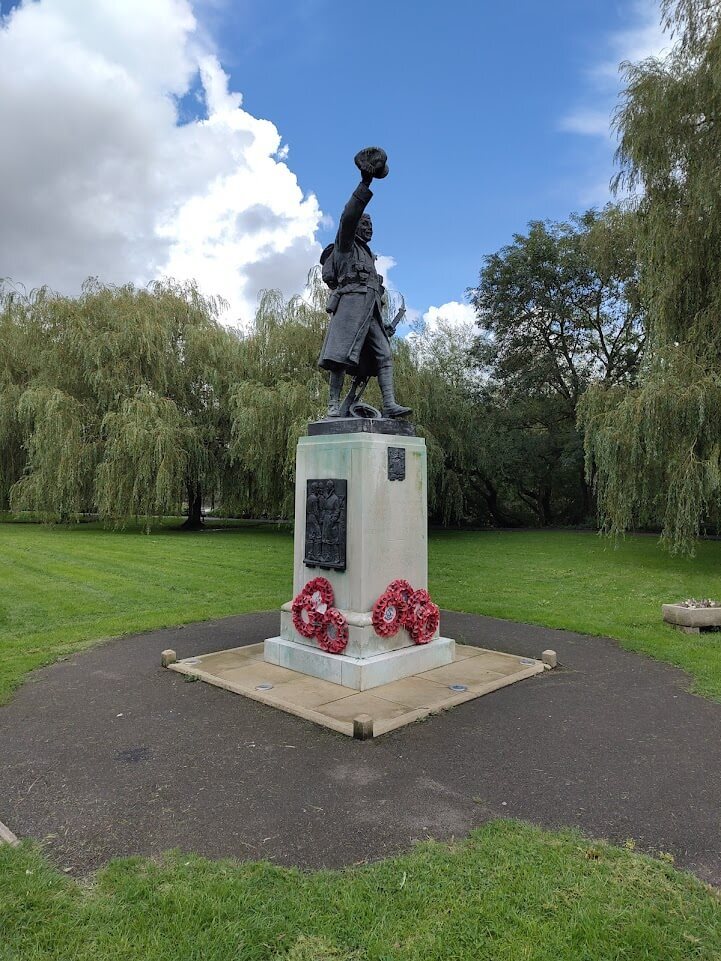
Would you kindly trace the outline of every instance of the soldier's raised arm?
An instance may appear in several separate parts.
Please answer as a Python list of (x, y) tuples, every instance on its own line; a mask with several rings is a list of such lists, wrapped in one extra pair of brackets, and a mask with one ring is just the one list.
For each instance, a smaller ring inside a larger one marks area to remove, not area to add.
[(349, 252), (352, 248), (358, 224), (366, 207), (373, 195), (370, 189), (370, 184), (374, 178), (381, 179), (388, 175), (387, 155), (383, 149), (375, 147), (368, 147), (358, 152), (353, 160), (361, 173), (362, 181), (355, 190), (345, 207), (341, 216), (335, 244), (337, 250), (344, 253)]
[(352, 248), (357, 228), (366, 207), (373, 195), (369, 187), (373, 176), (364, 174), (361, 182), (356, 188), (345, 206), (341, 216), (335, 244), (336, 249), (340, 252), (345, 253), (349, 252)]

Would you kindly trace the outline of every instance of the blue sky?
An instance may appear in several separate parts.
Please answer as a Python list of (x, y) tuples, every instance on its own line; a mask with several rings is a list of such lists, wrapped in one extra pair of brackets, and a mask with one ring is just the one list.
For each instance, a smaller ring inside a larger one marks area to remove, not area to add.
[[(116, 232), (137, 237), (145, 229), (173, 244), (173, 256), (148, 243), (146, 267), (137, 242), (132, 257), (116, 245), (108, 259), (139, 279), (168, 264), (177, 272), (191, 270), (206, 254), (182, 239), (182, 230), (211, 231), (216, 252), (224, 234), (203, 221), (202, 198), (212, 207), (212, 183), (227, 178), (222, 218), (232, 212), (231, 171), (217, 156), (192, 174), (198, 150), (187, 142), (201, 140), (207, 158), (208, 79), (201, 82), (194, 59), (210, 55), (226, 87), (215, 108), (228, 119), (232, 107), (246, 118), (243, 138), (269, 135), (257, 120), (269, 120), (286, 148), (269, 154), (295, 176), (306, 205), (278, 178), (278, 197), (288, 190), (287, 209), (269, 199), (276, 188), (263, 182), (254, 205), (255, 180), (233, 181), (240, 210), (274, 208), (274, 216), (301, 226), (249, 252), (234, 238), (233, 257), (250, 259), (253, 284), (244, 277), (239, 303), (278, 270), (285, 291), (333, 234), (333, 225), (358, 178), (351, 158), (360, 147), (378, 143), (388, 151), (391, 175), (376, 185), (371, 210), (375, 225), (374, 250), (395, 260), (390, 279), (421, 315), (430, 307), (464, 300), (465, 289), (476, 282), (482, 257), (506, 243), (532, 219), (557, 219), (607, 200), (613, 150), (607, 122), (618, 91), (617, 61), (659, 49), (658, 12), (651, 0), (547, 0), (513, 0), (505, 4), (449, 0), (444, 4), (390, 2), (376, 7), (317, 0), (196, 0), (146, 0), (145, 5), (125, 4), (127, 17), (137, 16), (127, 43), (110, 46), (106, 34), (116, 28), (102, 21), (105, 0), (97, 0), (96, 33), (80, 22), (80, 0), (39, 0), (34, 20), (8, 17), (12, 5), (2, 0), (5, 48), (18, 56), (29, 51), (50, 63), (27, 94), (7, 72), (4, 84), (21, 103), (32, 102), (27, 128), (16, 131), (20, 139), (46, 127), (31, 95), (53, 81), (58, 43), (51, 43), (60, 15), (63, 39), (77, 31), (88, 61), (83, 88), (61, 83), (71, 123), (77, 105), (78, 137), (105, 137), (101, 108), (91, 128), (83, 104), (94, 83), (104, 90), (105, 74), (119, 65), (137, 102), (134, 117), (152, 101), (154, 129), (162, 129), (160, 94), (178, 104), (177, 125), (187, 126), (191, 135), (178, 146), (178, 131), (170, 129), (147, 160), (139, 149), (127, 163), (145, 163), (142, 181), (179, 177), (176, 194), (184, 199), (170, 215), (167, 197), (153, 195), (144, 208), (157, 204), (157, 220), (121, 223)], [(158, 79), (135, 62), (132, 45), (147, 43), (167, 69)], [(93, 271), (95, 243), (75, 256), (75, 269), (103, 275), (104, 261)], [(187, 178), (162, 172), (164, 150), (173, 137), (176, 167), (189, 171)], [(222, 288), (230, 257), (208, 272), (206, 282)], [(40, 169), (27, 188), (46, 193), (53, 175)], [(104, 165), (125, 148), (119, 138), (102, 150)], [(68, 248), (68, 237), (43, 257), (46, 265)], [(131, 183), (113, 201), (117, 212), (132, 193)], [(243, 161), (236, 127), (228, 146)], [(140, 136), (129, 118), (118, 117), (128, 127), (127, 140)], [(47, 47), (32, 48), (49, 23)], [(89, 192), (108, 193), (96, 182), (96, 164)], [(72, 283), (69, 266), (57, 285)], [(242, 92), (242, 108), (227, 98)], [(188, 226), (166, 227), (172, 217)], [(269, 164), (257, 160), (258, 178)], [(181, 18), (193, 14), (192, 30)], [(134, 80), (143, 72), (140, 94)]]
[(563, 119), (586, 102), (606, 106), (606, 92), (596, 88), (589, 74), (602, 52), (613, 53), (610, 37), (637, 21), (629, 3), (519, 0), (504, 4), (451, 0), (440, 6), (436, 3), (389, 3), (363, 16), (355, 5), (318, 0), (302, 4), (268, 0), (264, 5), (244, 4), (244, 13), (218, 13), (216, 30), (223, 24), (221, 58), (252, 113), (273, 119), (290, 147), (289, 162), (305, 188), (315, 191), (323, 210), (336, 218), (356, 178), (351, 158), (360, 146), (379, 143), (389, 152), (390, 178), (374, 187), (375, 248), (395, 258), (394, 281), (416, 306), (460, 299), (466, 287), (475, 282), (482, 256), (504, 244), (532, 218), (560, 218), (605, 196), (612, 151), (609, 142), (563, 130)]

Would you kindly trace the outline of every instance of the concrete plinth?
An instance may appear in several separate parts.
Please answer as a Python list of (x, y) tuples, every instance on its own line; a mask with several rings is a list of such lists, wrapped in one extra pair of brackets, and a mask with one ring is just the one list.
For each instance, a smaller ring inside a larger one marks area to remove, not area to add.
[(264, 641), (264, 660), (269, 663), (318, 678), (358, 691), (365, 691), (413, 675), (425, 672), (452, 663), (454, 659), (455, 643), (453, 639), (438, 637), (430, 643), (364, 657), (332, 654), (279, 636)]
[[(300, 439), (297, 447), (293, 592), (295, 597), (312, 578), (322, 575), (333, 585), (334, 606), (341, 611), (349, 627), (348, 643), (342, 654), (330, 654), (320, 649), (316, 639), (303, 637), (292, 625), (291, 602), (282, 605), (280, 635), (265, 641), (266, 662), (361, 691), (454, 662), (454, 641), (437, 635), (429, 644), (417, 645), (403, 627), (390, 637), (378, 636), (372, 625), (372, 607), (393, 580), (404, 578), (416, 589), (427, 588), (427, 472), (425, 439), (411, 435), (411, 426), (403, 424), (395, 434), (392, 421), (368, 422), (376, 429), (339, 433), (316, 433), (322, 426), (315, 425), (313, 434)], [(308, 551), (306, 539), (306, 516), (309, 482), (325, 483), (333, 480), (344, 498), (344, 550), (334, 550), (319, 558)], [(339, 558), (345, 558), (345, 569), (337, 569)]]

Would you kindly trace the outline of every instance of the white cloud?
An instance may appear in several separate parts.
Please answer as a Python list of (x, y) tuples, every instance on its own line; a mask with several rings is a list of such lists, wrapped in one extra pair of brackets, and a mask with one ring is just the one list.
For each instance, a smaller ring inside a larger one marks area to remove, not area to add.
[(476, 320), (476, 314), (474, 309), (471, 305), (455, 301), (451, 301), (440, 306), (430, 306), (422, 317), (423, 325), (427, 332), (432, 332), (444, 325), (452, 327), (461, 327), (474, 324)]
[(439, 306), (430, 306), (424, 313), (413, 307), (408, 307), (405, 322), (400, 329), (402, 336), (417, 344), (423, 343), (425, 339), (443, 331), (456, 331), (459, 335), (466, 332), (472, 332), (475, 328), (476, 316), (474, 309), (471, 305), (456, 301), (451, 301)]
[(384, 255), (378, 255), (376, 258), (376, 269), (379, 274), (383, 276), (386, 287), (393, 287), (392, 282), (389, 283), (389, 273), (391, 269), (397, 265), (395, 260), (392, 256)]
[(638, 62), (651, 56), (662, 57), (669, 47), (669, 36), (661, 29), (659, 5), (651, 0), (633, 0), (628, 6), (629, 26), (622, 30), (610, 33), (602, 45), (602, 52), (597, 62), (591, 65), (587, 72), (587, 89), (586, 102), (573, 109), (560, 120), (559, 127), (564, 131), (587, 136), (607, 138), (612, 138), (611, 117), (617, 101), (621, 83), (620, 65), (624, 62)]
[(423, 363), (432, 359), (437, 362), (444, 357), (446, 365), (451, 362), (457, 365), (459, 376), (469, 376), (468, 363), (468, 353), (476, 342), (478, 337), (475, 311), (473, 306), (456, 301), (451, 301), (440, 306), (431, 306), (415, 323), (405, 336), (418, 361)]
[(633, 22), (625, 29), (611, 34), (610, 39), (611, 56), (597, 65), (594, 70), (597, 76), (610, 79), (614, 83), (618, 81), (619, 65), (624, 61), (637, 62), (650, 57), (662, 57), (670, 46), (669, 36), (664, 31), (661, 24), (661, 15), (658, 3), (653, 0), (633, 0), (630, 5), (630, 15)]
[(610, 129), (610, 119), (609, 112), (602, 110), (581, 108), (565, 116), (560, 123), (561, 130), (584, 135), (593, 135), (608, 136)]
[(663, 57), (672, 44), (660, 25), (660, 10), (656, 0), (627, 0), (625, 10), (627, 25), (624, 29), (609, 33), (596, 44), (598, 58), (588, 66), (582, 86), (583, 93), (577, 102), (559, 122), (558, 126), (561, 131), (587, 138), (584, 148), (584, 158), (575, 183), (571, 185), (573, 205), (601, 206), (612, 199), (610, 185), (614, 169), (613, 157), (616, 145), (616, 135), (612, 125), (612, 117), (617, 105), (622, 85), (620, 66), (623, 62), (637, 62), (652, 56)]
[[(259, 289), (273, 285), (288, 294), (299, 291), (320, 250), (314, 236), (323, 216), (313, 195), (305, 196), (285, 161), (289, 153), (274, 125), (243, 110), (241, 95), (232, 91), (188, 0), (41, 0), (26, 1), (0, 23), (0, 129), (6, 132), (0, 156), (0, 262), (3, 274), (29, 287), (44, 283), (64, 292), (76, 292), (85, 277), (92, 274), (105, 281), (142, 283), (161, 275), (196, 279), (205, 293), (219, 294), (231, 302), (228, 320), (251, 318)], [(198, 87), (205, 115), (187, 124), (179, 124), (177, 101)]]

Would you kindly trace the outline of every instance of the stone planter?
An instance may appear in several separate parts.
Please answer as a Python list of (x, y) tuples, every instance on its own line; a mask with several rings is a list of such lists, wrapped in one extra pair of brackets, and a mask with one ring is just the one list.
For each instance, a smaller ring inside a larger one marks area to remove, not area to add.
[(703, 629), (707, 630), (721, 627), (721, 607), (709, 607), (695, 608), (685, 607), (680, 604), (662, 604), (663, 620), (688, 633), (698, 634)]

